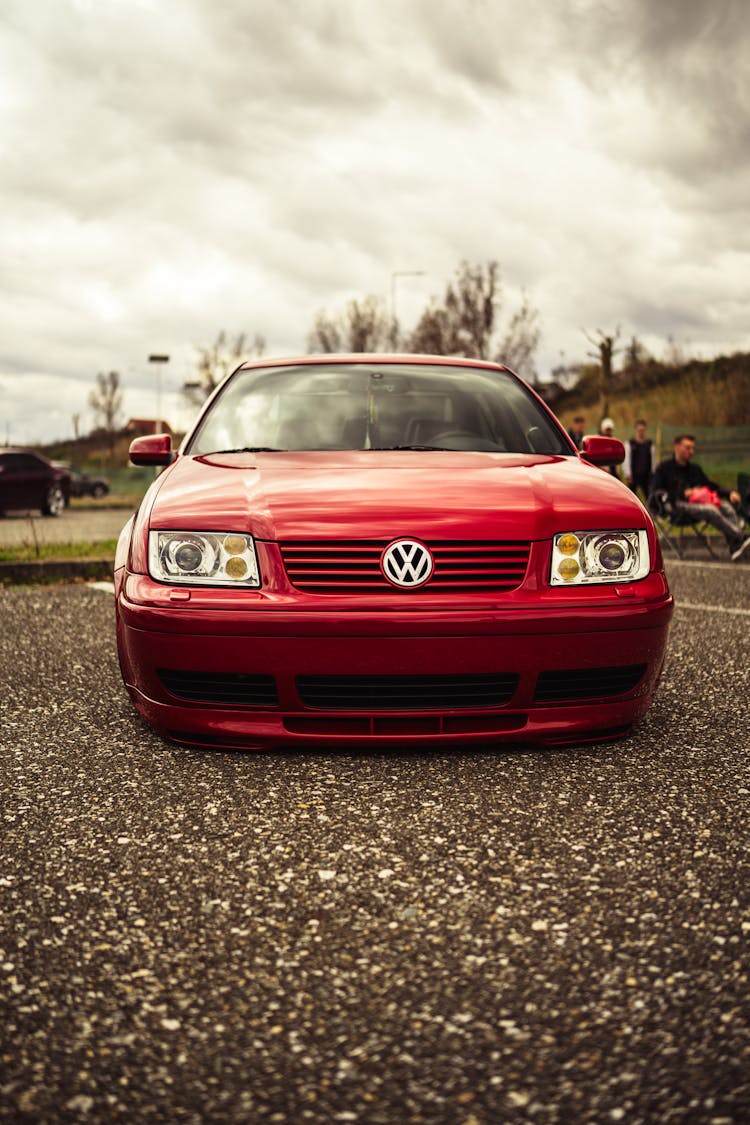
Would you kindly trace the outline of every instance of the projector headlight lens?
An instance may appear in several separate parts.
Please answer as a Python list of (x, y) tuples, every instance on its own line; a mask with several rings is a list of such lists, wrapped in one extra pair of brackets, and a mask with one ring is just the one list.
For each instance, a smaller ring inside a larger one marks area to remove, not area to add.
[(646, 576), (651, 568), (647, 534), (644, 529), (632, 530), (569, 532), (556, 535), (553, 544), (550, 580), (552, 585), (573, 585), (603, 583), (620, 583), (636, 581)]

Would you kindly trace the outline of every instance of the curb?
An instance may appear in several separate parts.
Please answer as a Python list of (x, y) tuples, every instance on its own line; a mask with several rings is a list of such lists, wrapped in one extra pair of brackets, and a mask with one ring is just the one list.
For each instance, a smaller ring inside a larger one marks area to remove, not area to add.
[(23, 562), (0, 562), (0, 585), (21, 584), (42, 584), (68, 581), (113, 580), (114, 558), (89, 558), (87, 559), (64, 559), (60, 560), (48, 559)]

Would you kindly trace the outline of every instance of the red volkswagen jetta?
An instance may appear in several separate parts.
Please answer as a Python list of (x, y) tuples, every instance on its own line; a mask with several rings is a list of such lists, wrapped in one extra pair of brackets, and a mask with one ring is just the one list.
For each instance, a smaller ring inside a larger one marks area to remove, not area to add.
[(621, 442), (599, 437), (585, 438), (580, 456), (549, 409), (525, 383), (502, 366), (465, 359), (359, 355), (260, 361), (242, 366), (217, 389), (176, 453), (167, 434), (137, 439), (130, 448), (134, 464), (167, 465), (120, 536), (115, 569), (118, 648), (124, 680), (137, 709), (162, 735), (182, 743), (236, 747), (440, 744), (483, 742), (571, 744), (621, 737), (647, 711), (660, 678), (673, 606), (653, 525), (643, 506), (624, 485), (598, 467), (624, 458)]

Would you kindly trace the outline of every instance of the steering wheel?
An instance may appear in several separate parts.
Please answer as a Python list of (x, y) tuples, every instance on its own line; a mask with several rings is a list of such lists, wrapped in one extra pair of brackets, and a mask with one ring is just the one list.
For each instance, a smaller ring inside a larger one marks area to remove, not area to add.
[(480, 435), (467, 430), (456, 429), (454, 430), (447, 430), (434, 435), (433, 440), (440, 439), (463, 438), (476, 438)]
[(465, 450), (472, 451), (499, 451), (496, 443), (472, 431), (457, 429), (444, 431), (436, 434), (430, 439), (430, 444), (440, 445), (446, 442), (449, 446), (453, 443), (458, 443), (455, 447), (457, 451)]

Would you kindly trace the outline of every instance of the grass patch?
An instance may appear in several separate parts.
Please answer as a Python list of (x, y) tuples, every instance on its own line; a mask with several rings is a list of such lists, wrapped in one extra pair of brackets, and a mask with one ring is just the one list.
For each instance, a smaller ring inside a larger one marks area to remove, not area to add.
[(0, 547), (0, 562), (29, 562), (40, 559), (60, 560), (114, 557), (117, 544), (116, 538), (94, 542), (66, 543), (38, 543), (28, 542), (18, 546), (8, 546)]
[(82, 497), (70, 497), (70, 510), (105, 510), (120, 509), (133, 511), (138, 508), (142, 499), (142, 494), (110, 494), (102, 498)]

